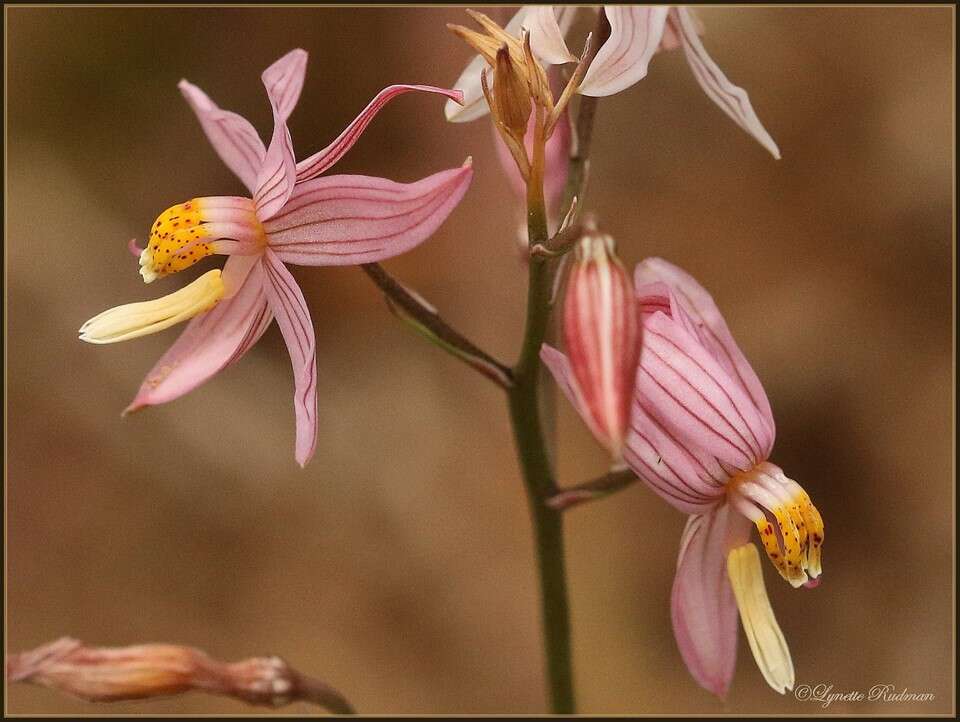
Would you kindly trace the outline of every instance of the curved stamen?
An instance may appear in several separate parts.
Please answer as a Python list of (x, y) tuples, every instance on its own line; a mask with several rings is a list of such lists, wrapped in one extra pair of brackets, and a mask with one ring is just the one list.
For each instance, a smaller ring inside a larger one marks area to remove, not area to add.
[(766, 592), (758, 552), (752, 542), (730, 550), (727, 560), (727, 571), (736, 600), (743, 628), (755, 660), (765, 679), (772, 688), (782, 694), (793, 688), (795, 681), (794, 667), (788, 646), (775, 617)]
[(736, 509), (755, 524), (765, 551), (782, 577), (795, 587), (803, 586), (821, 575), (821, 548), (823, 541), (823, 520), (807, 494), (795, 481), (788, 479), (777, 466), (763, 461), (750, 471), (735, 475), (728, 486), (728, 498)]
[(214, 269), (201, 276), (183, 288), (166, 296), (149, 301), (126, 304), (104, 311), (86, 322), (80, 329), (80, 339), (90, 343), (101, 344), (114, 343), (158, 332), (213, 308), (224, 295), (224, 286), (219, 269)]

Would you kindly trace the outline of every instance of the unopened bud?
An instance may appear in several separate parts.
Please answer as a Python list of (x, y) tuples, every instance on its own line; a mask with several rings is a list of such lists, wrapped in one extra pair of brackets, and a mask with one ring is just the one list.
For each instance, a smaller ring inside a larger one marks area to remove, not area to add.
[(519, 73), (511, 58), (508, 46), (504, 43), (497, 53), (493, 84), (493, 97), (496, 107), (491, 109), (497, 121), (520, 142), (523, 142), (532, 109), (529, 86), (524, 76)]
[(570, 269), (565, 297), (563, 323), (563, 339), (580, 398), (581, 413), (597, 440), (609, 450), (614, 457), (620, 456), (629, 421), (640, 349), (640, 330), (637, 306), (630, 275), (614, 252), (614, 243), (611, 237), (591, 231), (580, 240), (575, 250), (575, 257)]

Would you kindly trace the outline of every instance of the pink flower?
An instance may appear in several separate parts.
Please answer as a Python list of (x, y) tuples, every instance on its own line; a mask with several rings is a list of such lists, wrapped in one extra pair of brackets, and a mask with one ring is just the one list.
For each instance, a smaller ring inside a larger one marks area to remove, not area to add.
[(211, 270), (177, 292), (156, 300), (119, 306), (100, 314), (81, 326), (81, 339), (93, 343), (112, 343), (152, 333), (192, 318), (180, 337), (151, 370), (127, 411), (168, 402), (184, 395), (245, 354), (276, 318), (290, 354), (295, 379), (296, 459), (303, 466), (312, 457), (316, 442), (316, 373), (314, 329), (303, 295), (284, 263), (313, 266), (364, 264), (404, 253), (428, 238), (461, 200), (472, 178), (471, 162), (408, 184), (363, 175), (321, 176), (349, 150), (372, 119), (393, 98), (410, 91), (438, 93), (459, 102), (462, 93), (428, 86), (396, 85), (384, 88), (330, 146), (297, 163), (286, 122), (300, 97), (308, 53), (297, 48), (274, 63), (261, 75), (273, 110), (274, 130), (266, 148), (250, 123), (241, 116), (218, 108), (202, 90), (184, 80), (179, 86), (219, 156), (251, 192), (251, 197), (199, 197), (166, 210), (155, 222), (145, 248), (140, 251), (140, 266), (145, 282), (183, 270), (209, 254), (229, 255), (222, 271)]
[[(774, 444), (775, 430), (771, 409), (761, 383), (737, 345), (710, 295), (689, 274), (661, 259), (648, 259), (637, 266), (634, 279), (643, 333), (630, 430), (623, 459), (647, 485), (674, 507), (690, 515), (681, 543), (671, 602), (674, 632), (684, 660), (697, 682), (720, 697), (726, 694), (733, 675), (736, 653), (737, 609), (757, 665), (772, 688), (782, 693), (794, 685), (794, 672), (789, 650), (767, 598), (757, 548), (749, 541), (751, 525), (756, 527), (765, 552), (780, 574), (795, 587), (817, 585), (821, 571), (822, 518), (803, 489), (767, 460)], [(564, 356), (549, 364), (562, 389), (568, 389), (571, 372)]]
[[(603, 7), (611, 28), (610, 36), (599, 49), (578, 91), (587, 96), (608, 96), (628, 88), (646, 76), (650, 61), (658, 51), (681, 47), (697, 81), (710, 99), (739, 126), (752, 136), (776, 158), (780, 157), (779, 149), (758, 118), (745, 91), (731, 82), (708, 54), (698, 36), (702, 29), (691, 8), (680, 6), (609, 5)], [(527, 6), (518, 11), (507, 28), (516, 35), (523, 27), (531, 32), (531, 46), (542, 63), (549, 65), (576, 62), (563, 39), (571, 25), (576, 7)], [(485, 114), (486, 109), (481, 90), (479, 74), (483, 66), (474, 59), (454, 85), (465, 92), (462, 107), (448, 101), (445, 110), (448, 120), (459, 122), (472, 120)]]
[[(629, 424), (634, 382), (640, 348), (640, 333), (637, 306), (629, 274), (615, 253), (613, 238), (590, 231), (579, 241), (567, 279), (562, 322), (562, 336), (569, 359), (569, 391), (576, 399), (575, 406), (583, 411), (583, 418), (599, 442), (619, 461)], [(540, 356), (551, 369), (563, 355), (544, 343)]]

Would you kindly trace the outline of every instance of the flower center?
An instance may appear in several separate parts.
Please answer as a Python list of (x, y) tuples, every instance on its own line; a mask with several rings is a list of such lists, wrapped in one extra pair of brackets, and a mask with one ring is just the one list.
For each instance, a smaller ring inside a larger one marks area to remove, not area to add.
[(208, 197), (193, 199), (166, 209), (153, 224), (147, 245), (140, 255), (140, 272), (147, 284), (158, 278), (184, 270), (203, 258), (215, 253), (249, 255), (257, 252), (265, 245), (266, 235), (256, 215), (253, 201), (247, 198), (233, 197)]
[(750, 471), (739, 474), (728, 483), (727, 494), (734, 508), (754, 522), (767, 555), (783, 578), (793, 586), (812, 585), (821, 573), (821, 549), (824, 537), (824, 524), (820, 514), (800, 485), (785, 476), (779, 468), (768, 462), (763, 462)]

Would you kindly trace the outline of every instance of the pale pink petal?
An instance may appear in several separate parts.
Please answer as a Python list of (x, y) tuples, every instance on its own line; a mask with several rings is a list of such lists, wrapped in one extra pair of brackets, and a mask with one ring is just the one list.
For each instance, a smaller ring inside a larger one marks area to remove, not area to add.
[(253, 126), (245, 119), (237, 114), (219, 109), (202, 90), (185, 80), (181, 80), (178, 86), (188, 103), (196, 114), (207, 137), (220, 157), (227, 166), (244, 184), (252, 192), (256, 189), (258, 173), (262, 165), (266, 151), (261, 140)]
[(298, 100), (303, 86), (307, 59), (307, 52), (301, 49), (294, 49), (278, 60), (262, 73), (262, 81), (266, 89), (272, 105), (276, 109), (278, 114), (284, 121), (288, 119)]
[(776, 158), (780, 159), (780, 152), (776, 144), (759, 120), (744, 90), (730, 82), (722, 71), (707, 53), (697, 34), (697, 25), (686, 7), (673, 8), (670, 18), (674, 30), (680, 37), (687, 60), (698, 82), (708, 96), (730, 117), (742, 128), (753, 137)]
[(295, 383), (294, 402), (296, 421), (296, 460), (303, 467), (314, 454), (317, 439), (316, 392), (316, 350), (314, 328), (306, 303), (299, 286), (282, 262), (267, 248), (263, 259), (264, 287), (269, 305), (276, 318), (289, 352), (293, 369)]
[(624, 461), (650, 488), (668, 503), (684, 513), (701, 513), (714, 506), (725, 493), (725, 485), (729, 476), (716, 459), (699, 448), (687, 446), (649, 414), (635, 398), (623, 454)]
[(296, 163), (290, 133), (278, 107), (274, 105), (273, 109), (274, 119), (274, 131), (264, 162), (257, 177), (257, 183), (254, 199), (258, 219), (263, 222), (275, 215), (285, 204), (293, 191), (296, 180)]
[[(487, 114), (489, 109), (482, 91), (481, 73), (488, 65), (482, 56), (477, 55), (470, 61), (453, 86), (464, 93), (460, 101), (448, 100), (444, 108), (446, 119), (451, 122), (466, 122), (474, 120)], [(522, 6), (514, 15), (504, 28), (507, 33), (518, 36), (528, 8)], [(492, 73), (489, 79), (492, 85)]]
[(547, 65), (557, 65), (573, 62), (577, 62), (578, 58), (570, 53), (564, 39), (564, 33), (559, 24), (554, 7), (547, 5), (529, 7), (521, 26), (529, 31), (531, 48), (537, 58)]
[(587, 71), (579, 92), (589, 96), (608, 96), (631, 86), (646, 76), (649, 63), (660, 44), (669, 10), (667, 6), (615, 6), (609, 5), (604, 7), (611, 29), (610, 36), (600, 49)]
[[(263, 275), (258, 265), (250, 269), (243, 284), (232, 298), (223, 300), (213, 309), (192, 319), (176, 341), (151, 370), (125, 413), (135, 411), (146, 406), (169, 402), (189, 392), (244, 355), (264, 333), (273, 318), (263, 290)], [(235, 257), (231, 257), (227, 263), (228, 268)]]
[[(660, 50), (669, 51), (679, 48), (682, 44), (679, 36), (676, 30), (674, 30), (673, 24), (668, 21), (664, 29), (664, 33), (660, 45)], [(702, 22), (693, 9), (688, 7), (685, 11), (688, 17), (692, 19), (698, 35), (704, 35), (704, 27)]]
[(671, 598), (671, 614), (674, 632), (680, 652), (691, 674), (700, 685), (720, 697), (726, 697), (734, 673), (736, 658), (738, 615), (736, 600), (727, 575), (726, 559), (729, 549), (747, 542), (751, 523), (723, 504), (706, 514), (691, 516), (684, 531)]
[(637, 394), (645, 410), (679, 438), (686, 446), (699, 447), (731, 469), (748, 470), (764, 459), (761, 439), (766, 427), (755, 405), (715, 358), (684, 325), (661, 311), (643, 318), (643, 345), (637, 379)]
[(379, 111), (395, 98), (408, 92), (422, 92), (442, 95), (458, 103), (463, 101), (463, 91), (423, 85), (392, 85), (382, 90), (330, 145), (297, 164), (297, 182), (303, 182), (319, 175), (334, 165), (354, 144)]
[(316, 266), (333, 265), (349, 265), (379, 261), (410, 250), (433, 234), (462, 198), (473, 176), (469, 161), (463, 167), (437, 173), (414, 183), (404, 184), (380, 178), (348, 175), (322, 177), (298, 184), (284, 209), (264, 224), (270, 247), (279, 259), (287, 263)]
[(469, 122), (484, 116), (490, 111), (482, 90), (481, 74), (488, 65), (482, 56), (476, 55), (467, 65), (453, 86), (463, 93), (463, 102), (459, 103), (450, 98), (444, 105), (445, 118), (450, 122)]
[(678, 267), (661, 258), (648, 258), (636, 266), (634, 278), (635, 288), (639, 296), (650, 283), (665, 282), (679, 298), (685, 310), (693, 319), (699, 337), (735, 381), (740, 384), (760, 411), (766, 426), (765, 433), (758, 430), (762, 444), (764, 458), (770, 454), (775, 438), (775, 423), (768, 398), (758, 377), (734, 339), (723, 317), (711, 296), (692, 276)]

